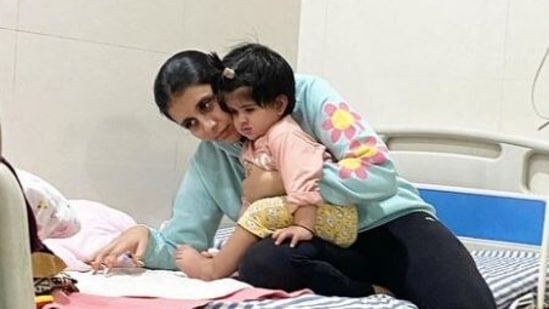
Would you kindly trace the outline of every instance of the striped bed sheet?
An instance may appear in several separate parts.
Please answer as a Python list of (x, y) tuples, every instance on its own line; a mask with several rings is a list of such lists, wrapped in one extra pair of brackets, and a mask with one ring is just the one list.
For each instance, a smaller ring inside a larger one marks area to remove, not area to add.
[[(487, 249), (485, 250), (472, 250), (471, 253), (480, 272), (487, 282), (493, 293), (498, 308), (524, 308), (528, 305), (535, 303), (535, 293), (537, 281), (539, 262), (539, 253), (531, 251), (511, 250), (499, 250)], [(384, 295), (376, 295), (360, 298), (336, 297), (328, 297), (317, 295), (303, 295), (295, 298), (276, 300), (258, 300), (239, 302), (227, 302), (219, 301), (210, 303), (206, 308), (211, 309), (247, 309), (266, 308), (270, 309), (287, 308), (309, 308), (313, 309), (328, 308), (352, 308), (399, 309), (418, 308), (413, 303)], [(215, 238), (215, 248), (220, 248), (235, 228), (225, 228), (219, 230)]]
[(385, 295), (377, 295), (361, 298), (333, 297), (328, 297), (316, 295), (303, 295), (298, 297), (276, 300), (264, 300), (237, 302), (214, 302), (209, 304), (204, 308), (209, 309), (276, 309), (291, 308), (324, 309), (328, 308), (332, 309), (357, 309), (361, 308), (378, 309), (417, 309), (418, 307), (411, 303), (403, 300), (399, 300)]
[(493, 293), (498, 308), (526, 308), (531, 305), (535, 304), (535, 300), (539, 269), (540, 258), (539, 253), (530, 251), (510, 250), (472, 250), (471, 252), (474, 259), (480, 272), (485, 279)]

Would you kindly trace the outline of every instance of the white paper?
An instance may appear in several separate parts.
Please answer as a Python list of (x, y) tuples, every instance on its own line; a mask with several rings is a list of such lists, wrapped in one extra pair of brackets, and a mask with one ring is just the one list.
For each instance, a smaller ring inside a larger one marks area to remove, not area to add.
[(185, 274), (179, 271), (153, 270), (148, 270), (141, 268), (114, 268), (111, 273), (106, 275), (99, 273), (94, 275), (90, 272), (84, 272), (67, 271), (68, 274), (78, 281), (76, 285), (82, 293), (104, 296), (118, 297), (122, 296), (131, 297), (155, 297), (175, 299), (187, 299), (192, 300), (213, 299), (226, 296), (243, 289), (251, 286), (245, 283), (232, 279), (228, 278), (206, 282), (201, 280), (187, 278)]

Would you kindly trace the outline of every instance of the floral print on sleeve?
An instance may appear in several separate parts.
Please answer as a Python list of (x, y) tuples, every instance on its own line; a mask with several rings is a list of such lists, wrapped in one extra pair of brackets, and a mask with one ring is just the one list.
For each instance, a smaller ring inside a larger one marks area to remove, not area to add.
[(339, 176), (344, 179), (350, 178), (353, 173), (360, 179), (366, 179), (368, 176), (368, 167), (372, 165), (384, 164), (387, 160), (387, 151), (386, 147), (378, 147), (376, 137), (368, 136), (363, 143), (362, 143), (357, 140), (352, 141), (350, 145), (350, 149), (343, 159), (338, 162), (339, 168)]
[[(364, 127), (361, 116), (350, 108), (348, 104), (344, 102), (334, 103), (329, 102), (325, 104), (323, 111), (325, 112), (326, 118), (322, 124), (322, 128), (328, 132), (332, 143), (336, 144), (343, 154), (337, 163), (340, 178), (347, 179), (354, 175), (357, 179), (366, 179), (368, 176), (368, 169), (373, 165), (383, 165), (388, 159), (388, 150), (383, 144), (378, 142), (378, 138), (373, 135), (365, 135)], [(343, 135), (346, 139), (340, 139)]]
[(334, 143), (338, 142), (342, 134), (350, 141), (355, 135), (357, 131), (357, 127), (363, 129), (361, 122), (360, 124), (361, 119), (360, 115), (350, 109), (348, 105), (344, 102), (341, 102), (337, 104), (331, 103), (327, 103), (324, 108), (324, 111), (328, 114), (328, 118), (323, 122), (322, 127), (326, 130), (331, 130), (331, 141)]

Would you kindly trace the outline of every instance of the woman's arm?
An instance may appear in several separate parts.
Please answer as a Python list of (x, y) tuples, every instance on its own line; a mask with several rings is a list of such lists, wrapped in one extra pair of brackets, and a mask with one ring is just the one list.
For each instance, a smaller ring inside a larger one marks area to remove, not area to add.
[(94, 255), (92, 259), (92, 264), (97, 271), (104, 263), (109, 268), (113, 267), (120, 256), (126, 253), (131, 253), (136, 264), (144, 263), (146, 267), (157, 269), (177, 269), (174, 260), (174, 251), (177, 245), (187, 244), (198, 250), (204, 250), (211, 246), (214, 235), (223, 214), (227, 214), (235, 221), (240, 205), (240, 188), (241, 168), (237, 159), (232, 159), (224, 152), (211, 143), (202, 143), (191, 160), (173, 204), (173, 213), (171, 219), (163, 223), (159, 230), (140, 225), (130, 228)]
[(193, 159), (184, 177), (174, 201), (172, 217), (167, 221), (164, 222), (159, 230), (150, 228), (150, 235), (148, 244), (143, 261), (147, 267), (155, 269), (177, 269), (175, 264), (173, 255), (177, 245), (186, 244), (191, 246), (199, 251), (206, 250), (211, 244), (212, 239), (222, 217), (222, 213), (213, 200), (200, 176), (199, 169), (197, 162)]
[(241, 192), (240, 187), (243, 171), (237, 156), (232, 156), (212, 142), (202, 142), (190, 162), (188, 169), (174, 201), (172, 218), (163, 224), (159, 231), (152, 230), (144, 261), (146, 265), (152, 268), (176, 269), (173, 254), (177, 245), (189, 245), (200, 251), (208, 249), (212, 244), (213, 238), (224, 213), (232, 219), (236, 220), (241, 204)]
[(172, 219), (164, 222), (160, 230), (142, 225), (133, 226), (122, 233), (94, 255), (90, 262), (95, 271), (105, 267), (109, 270), (114, 267), (121, 256), (130, 253), (135, 265), (156, 269), (164, 269), (173, 270), (177, 269), (174, 260), (174, 252), (177, 245), (182, 244), (188, 244), (199, 250), (206, 249), (221, 218), (221, 211), (216, 207), (200, 179), (196, 164), (192, 162), (185, 176), (174, 203)]
[(321, 193), (330, 203), (342, 205), (355, 204), (369, 200), (383, 200), (395, 194), (397, 189), (397, 175), (393, 164), (389, 157), (386, 146), (363, 117), (347, 103), (331, 85), (321, 78), (312, 76), (298, 75), (296, 79), (296, 108), (293, 114), (294, 118), (306, 132), (312, 135), (329, 150), (336, 162), (324, 164), (323, 173), (320, 183)]

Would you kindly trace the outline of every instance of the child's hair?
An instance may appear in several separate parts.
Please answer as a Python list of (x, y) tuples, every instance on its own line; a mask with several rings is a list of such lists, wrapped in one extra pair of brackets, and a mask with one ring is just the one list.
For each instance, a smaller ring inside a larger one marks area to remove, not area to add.
[(223, 95), (241, 87), (251, 87), (251, 97), (259, 106), (264, 107), (274, 102), (275, 98), (280, 95), (285, 95), (289, 101), (282, 117), (291, 114), (295, 105), (295, 79), (293, 70), (287, 61), (278, 53), (263, 45), (255, 43), (248, 43), (232, 49), (221, 61), (214, 53), (213, 58), (217, 58), (216, 65), (221, 71), (217, 80), (214, 86), (214, 90), (218, 95), (221, 106), (225, 111), (229, 111), (223, 100)]
[(169, 58), (161, 67), (156, 77), (154, 84), (154, 93), (155, 101), (161, 113), (171, 119), (168, 113), (171, 100), (176, 96), (180, 95), (190, 86), (204, 84), (208, 84), (214, 86), (214, 82), (221, 73), (218, 65), (214, 63), (218, 57), (212, 53), (210, 54), (195, 50), (186, 50), (178, 53)]

